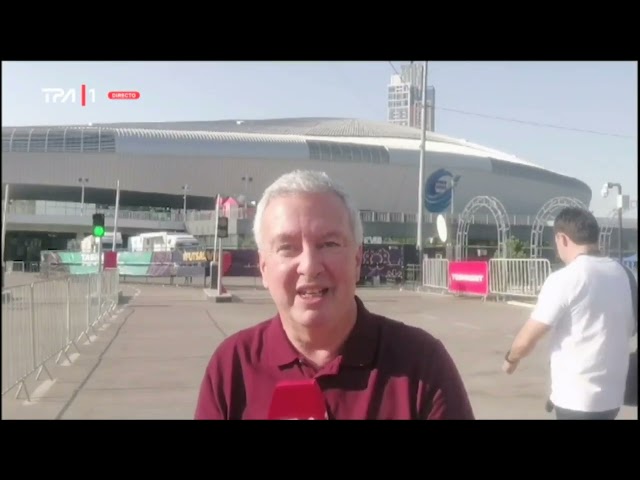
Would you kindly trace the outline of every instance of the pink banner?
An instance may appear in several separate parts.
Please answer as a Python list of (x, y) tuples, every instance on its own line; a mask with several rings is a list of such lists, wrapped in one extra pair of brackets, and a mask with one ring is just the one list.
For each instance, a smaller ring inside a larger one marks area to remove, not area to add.
[(449, 263), (449, 293), (466, 294), (487, 296), (489, 292), (489, 263), (484, 261), (453, 261)]
[(106, 251), (104, 252), (103, 253), (103, 268), (106, 269), (114, 269), (118, 267), (117, 260), (117, 252), (113, 251)]

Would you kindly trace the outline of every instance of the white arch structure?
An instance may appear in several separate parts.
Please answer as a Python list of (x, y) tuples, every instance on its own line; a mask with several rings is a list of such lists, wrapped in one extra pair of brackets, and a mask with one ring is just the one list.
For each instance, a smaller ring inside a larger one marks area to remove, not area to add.
[(496, 258), (506, 258), (507, 242), (510, 226), (508, 215), (503, 205), (497, 198), (489, 196), (476, 196), (468, 202), (460, 215), (457, 230), (456, 239), (455, 256), (456, 260), (463, 260), (467, 258), (468, 248), (468, 233), (472, 218), (475, 212), (483, 208), (489, 209), (493, 216), (496, 222), (498, 242), (498, 249)]
[(577, 207), (587, 209), (587, 207), (579, 200), (569, 197), (554, 197), (546, 202), (539, 210), (532, 225), (530, 245), (530, 258), (539, 258), (541, 254), (541, 247), (544, 229), (548, 222), (553, 221), (561, 209), (568, 207)]

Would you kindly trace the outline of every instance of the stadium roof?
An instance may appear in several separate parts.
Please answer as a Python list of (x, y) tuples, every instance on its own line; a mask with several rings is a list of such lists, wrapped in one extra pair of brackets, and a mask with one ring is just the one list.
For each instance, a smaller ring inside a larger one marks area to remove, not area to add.
[[(71, 152), (75, 151), (96, 152), (121, 151), (120, 148), (132, 148), (122, 145), (116, 150), (116, 138), (162, 140), (162, 150), (169, 154), (174, 150), (166, 141), (178, 141), (174, 147), (184, 153), (191, 152), (184, 140), (193, 140), (203, 142), (193, 148), (195, 154), (211, 154), (214, 142), (238, 142), (272, 144), (304, 144), (309, 140), (321, 140), (343, 144), (350, 143), (408, 150), (419, 150), (421, 135), (420, 129), (375, 121), (346, 118), (311, 118), (292, 118), (249, 120), (242, 119), (207, 121), (155, 122), (126, 122), (83, 125), (3, 127), (3, 151), (62, 151)], [(492, 158), (535, 167), (541, 167), (512, 155), (463, 140), (432, 132), (426, 132), (427, 150), (439, 152)]]
[[(417, 140), (421, 140), (421, 131), (417, 128), (402, 126), (384, 122), (345, 118), (292, 118), (249, 120), (185, 121), (177, 122), (137, 122), (95, 123), (87, 125), (53, 125), (14, 127), (3, 127), (3, 131), (15, 128), (22, 130), (34, 128), (38, 130), (87, 127), (115, 129), (122, 134), (130, 132), (156, 131), (207, 132), (245, 134), (262, 134), (280, 136), (288, 135), (295, 136), (330, 137), (369, 138), (389, 138)], [(430, 142), (439, 142), (453, 145), (470, 146), (485, 148), (479, 145), (472, 144), (463, 140), (432, 132), (426, 132), (426, 140)], [(153, 136), (154, 132), (148, 133)]]
[[(420, 129), (383, 122), (346, 118), (334, 118), (310, 117), (308, 118), (252, 119), (236, 119), (209, 121), (127, 122), (91, 124), (92, 127), (155, 130), (192, 131), (202, 131), (226, 133), (239, 133), (285, 135), (341, 137), (386, 137), (412, 139), (421, 139)], [(457, 143), (457, 139), (433, 133), (427, 131), (427, 138), (431, 141), (442, 141), (446, 143)], [(76, 127), (80, 127), (88, 125), (69, 125)]]

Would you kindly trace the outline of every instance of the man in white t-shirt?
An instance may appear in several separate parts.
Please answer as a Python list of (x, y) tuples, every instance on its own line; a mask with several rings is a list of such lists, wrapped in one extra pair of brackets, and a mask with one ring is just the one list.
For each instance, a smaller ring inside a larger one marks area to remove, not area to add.
[(629, 278), (617, 260), (600, 256), (598, 250), (599, 227), (595, 218), (590, 212), (574, 207), (562, 210), (555, 219), (554, 229), (557, 254), (566, 267), (549, 275), (542, 288), (535, 308), (529, 319), (518, 333), (505, 357), (503, 369), (508, 375), (515, 371), (520, 361), (532, 351), (537, 343), (549, 331), (551, 335), (550, 344), (551, 395), (550, 400), (555, 408), (557, 419), (615, 419), (623, 403), (630, 352), (630, 339), (636, 334), (637, 326), (634, 318)]

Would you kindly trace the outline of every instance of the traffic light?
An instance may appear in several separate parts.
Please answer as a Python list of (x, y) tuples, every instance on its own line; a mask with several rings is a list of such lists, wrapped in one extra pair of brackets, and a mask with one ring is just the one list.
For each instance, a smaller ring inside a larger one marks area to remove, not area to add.
[(98, 213), (93, 214), (93, 226), (92, 233), (94, 237), (100, 238), (104, 236), (105, 232), (105, 219), (104, 214)]
[(218, 238), (227, 238), (228, 236), (228, 217), (226, 217), (222, 216), (218, 218), (218, 232), (217, 234)]

